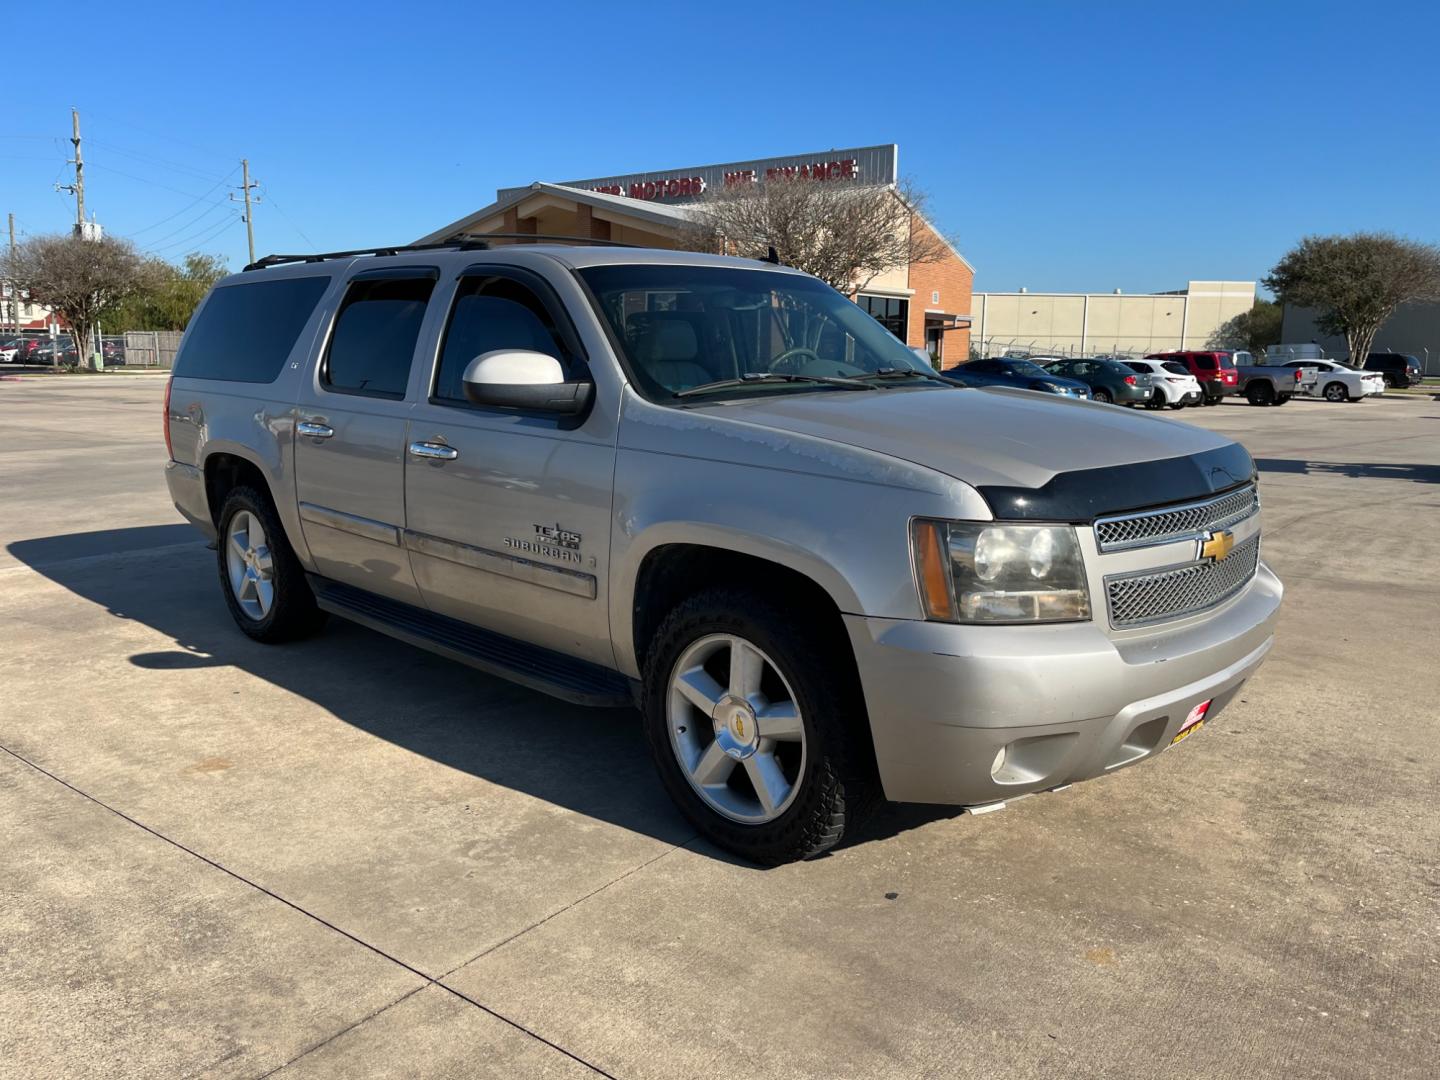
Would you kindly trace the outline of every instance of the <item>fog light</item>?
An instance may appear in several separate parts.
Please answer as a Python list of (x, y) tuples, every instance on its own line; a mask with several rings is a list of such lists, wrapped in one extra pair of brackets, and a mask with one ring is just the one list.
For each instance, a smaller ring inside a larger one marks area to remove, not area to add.
[(1006, 762), (1008, 746), (1002, 746), (994, 757), (990, 771), (993, 778), (1004, 768)]

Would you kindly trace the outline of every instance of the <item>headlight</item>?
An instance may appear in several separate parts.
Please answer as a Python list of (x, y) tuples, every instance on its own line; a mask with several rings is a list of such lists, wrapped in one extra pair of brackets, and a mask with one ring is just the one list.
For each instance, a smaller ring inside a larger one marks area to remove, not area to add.
[(911, 526), (912, 553), (922, 605), (929, 619), (965, 623), (1025, 623), (1087, 620), (1091, 614), (1083, 562), (1074, 528), (1067, 525), (1031, 525), (915, 519)]
[(1035, 385), (1034, 389), (1044, 392), (1059, 394), (1063, 392), (1061, 387), (1053, 383), (1045, 382), (1040, 382)]

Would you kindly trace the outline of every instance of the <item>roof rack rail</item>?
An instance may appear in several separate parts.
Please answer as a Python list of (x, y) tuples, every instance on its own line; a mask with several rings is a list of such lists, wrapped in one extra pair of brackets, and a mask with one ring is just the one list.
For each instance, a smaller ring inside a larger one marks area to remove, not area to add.
[(271, 254), (243, 267), (244, 272), (297, 262), (320, 262), (333, 259), (363, 256), (383, 257), (413, 252), (448, 249), (464, 250), (487, 250), (491, 240), (560, 241), (629, 248), (636, 246), (603, 239), (556, 234), (514, 233), (462, 233), (436, 243), (403, 245), (307, 254)]
[(455, 240), (437, 243), (405, 245), (305, 254), (271, 254), (243, 267), (245, 272), (288, 263), (303, 262), (320, 262), (334, 259), (368, 255), (380, 257), (415, 251), (446, 249), (467, 246)]

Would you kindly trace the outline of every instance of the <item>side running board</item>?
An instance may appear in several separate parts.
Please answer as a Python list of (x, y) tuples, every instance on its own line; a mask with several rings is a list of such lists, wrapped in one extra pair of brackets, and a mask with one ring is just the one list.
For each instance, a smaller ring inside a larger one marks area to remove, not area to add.
[(464, 622), (311, 574), (306, 575), (321, 609), (374, 630), (568, 702), (599, 707), (634, 706), (630, 680), (615, 671), (470, 625)]

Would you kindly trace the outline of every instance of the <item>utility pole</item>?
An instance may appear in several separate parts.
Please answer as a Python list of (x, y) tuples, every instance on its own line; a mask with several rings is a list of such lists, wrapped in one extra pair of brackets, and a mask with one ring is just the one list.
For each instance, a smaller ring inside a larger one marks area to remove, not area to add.
[[(259, 185), (251, 181), (248, 169), (248, 159), (242, 159), (242, 183), (241, 188), (244, 207), (244, 218), (247, 228), (247, 236), (249, 256), (249, 263), (255, 263), (255, 251), (252, 218), (252, 202), (257, 203), (262, 201), (258, 195), (252, 201), (251, 190)], [(235, 196), (231, 194), (231, 200), (236, 201)]]
[[(20, 331), (19, 314), (19, 290), (13, 278), (9, 283), (11, 311), (15, 333), (18, 335)], [(12, 271), (15, 259), (15, 251), (16, 247), (14, 215), (12, 211), (8, 215), (9, 239), (9, 254)]]
[(82, 144), (79, 118), (77, 109), (72, 108), (72, 142), (75, 156), (69, 163), (75, 165), (75, 183), (67, 185), (56, 185), (56, 191), (64, 191), (74, 194), (76, 199), (76, 219), (75, 232), (77, 236), (84, 237), (86, 232), (84, 206), (84, 186)]

